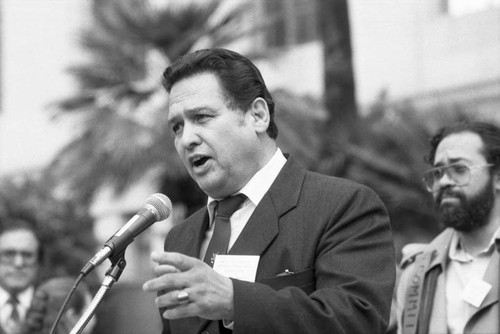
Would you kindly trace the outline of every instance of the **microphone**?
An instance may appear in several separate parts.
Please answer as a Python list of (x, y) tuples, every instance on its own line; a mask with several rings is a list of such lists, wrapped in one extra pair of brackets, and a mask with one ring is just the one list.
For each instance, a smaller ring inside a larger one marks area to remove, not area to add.
[(89, 261), (81, 270), (81, 274), (85, 276), (93, 270), (97, 266), (107, 259), (121, 253), (136, 237), (155, 222), (168, 218), (172, 210), (172, 205), (170, 200), (166, 195), (159, 193), (155, 193), (146, 200), (143, 207), (120, 229), (109, 239), (106, 242), (102, 248)]

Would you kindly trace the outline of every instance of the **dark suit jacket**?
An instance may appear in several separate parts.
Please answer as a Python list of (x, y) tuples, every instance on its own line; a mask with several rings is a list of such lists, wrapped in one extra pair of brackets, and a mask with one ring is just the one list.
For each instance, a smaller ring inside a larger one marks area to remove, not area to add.
[[(234, 334), (281, 333), (319, 333), (373, 334), (385, 332), (388, 322), (395, 277), (395, 262), (393, 245), (388, 216), (382, 203), (376, 194), (368, 188), (350, 181), (306, 171), (290, 158), (259, 204), (239, 237), (228, 254), (249, 255), (261, 255), (255, 283), (233, 279), (234, 293)], [(207, 210), (203, 208), (172, 229), (165, 242), (165, 250), (198, 257), (208, 219)], [(163, 319), (163, 333), (220, 333), (227, 332), (220, 321), (208, 321), (197, 317), (170, 321)], [(288, 275), (278, 275), (287, 269), (294, 274)]]

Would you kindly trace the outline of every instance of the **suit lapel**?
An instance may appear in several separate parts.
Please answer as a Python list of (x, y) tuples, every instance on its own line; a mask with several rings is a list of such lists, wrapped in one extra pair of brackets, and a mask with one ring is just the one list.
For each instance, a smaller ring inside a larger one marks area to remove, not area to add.
[(277, 236), (279, 232), (279, 218), (288, 211), (295, 207), (298, 201), (302, 183), (305, 175), (305, 170), (293, 161), (290, 157), (287, 162), (271, 186), (269, 190), (260, 202), (228, 254), (253, 255), (261, 255)]
[(499, 255), (495, 248), (493, 254), (489, 264), (486, 270), (483, 280), (491, 285), (491, 288), (480, 307), (476, 312), (492, 304), (493, 303), (498, 301), (499, 293), (498, 289), (499, 275)]
[(261, 201), (250, 218), (245, 227), (231, 249), (227, 254), (234, 255), (260, 255), (274, 239), (278, 233), (278, 218), (271, 200), (270, 201), (269, 196), (267, 193)]
[(189, 256), (199, 258), (200, 248), (202, 242), (208, 225), (208, 213), (205, 207), (196, 212), (191, 216), (184, 222), (188, 229), (187, 233), (179, 233), (176, 237), (176, 245), (178, 245), (175, 251), (180, 252)]

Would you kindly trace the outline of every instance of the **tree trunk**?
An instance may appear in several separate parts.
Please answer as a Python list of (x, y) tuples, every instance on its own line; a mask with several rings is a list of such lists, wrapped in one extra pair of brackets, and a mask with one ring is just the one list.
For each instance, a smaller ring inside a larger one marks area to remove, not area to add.
[(343, 138), (347, 140), (351, 137), (350, 134), (357, 119), (354, 78), (352, 62), (352, 51), (350, 34), (350, 30), (347, 0), (319, 0), (319, 11), (320, 33), (323, 41), (324, 49), (324, 55), (325, 73), (324, 82), (325, 94), (324, 96), (325, 106), (329, 114), (329, 118), (327, 122), (328, 127)]
[(319, 6), (318, 14), (320, 26), (320, 35), (323, 41), (325, 70), (324, 77), (324, 99), (325, 107), (328, 113), (327, 120), (324, 124), (322, 155), (324, 159), (319, 169), (324, 172), (342, 177), (347, 173), (350, 163), (350, 157), (343, 154), (345, 144), (356, 140), (355, 132), (357, 119), (357, 112), (356, 108), (354, 78), (352, 62), (352, 54), (348, 8), (348, 0), (318, 0)]

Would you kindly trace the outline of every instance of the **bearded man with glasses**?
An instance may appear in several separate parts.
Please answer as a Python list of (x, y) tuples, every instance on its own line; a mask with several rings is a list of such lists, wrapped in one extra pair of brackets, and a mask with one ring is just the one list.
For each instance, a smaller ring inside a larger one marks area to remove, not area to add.
[(397, 305), (398, 333), (410, 334), (417, 333), (500, 333), (499, 324), (499, 257), (495, 243), (500, 236), (500, 128), (489, 123), (473, 122), (463, 122), (442, 129), (431, 139), (431, 149), (427, 160), (433, 167), (424, 174), (424, 182), (428, 191), (432, 194), (439, 220), (445, 229), (429, 244), (416, 248), (412, 246), (413, 254), (407, 254), (403, 251), (402, 271), (397, 291)]

